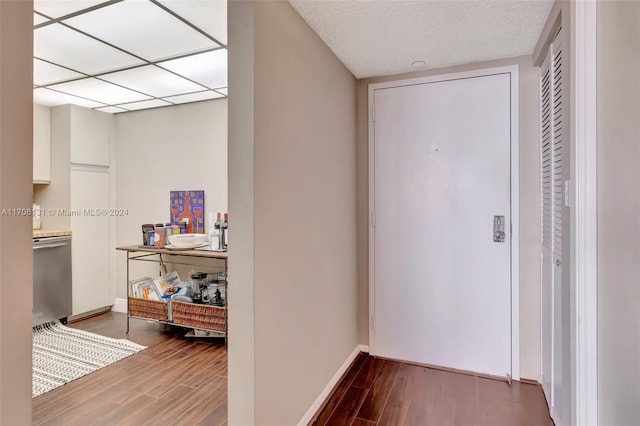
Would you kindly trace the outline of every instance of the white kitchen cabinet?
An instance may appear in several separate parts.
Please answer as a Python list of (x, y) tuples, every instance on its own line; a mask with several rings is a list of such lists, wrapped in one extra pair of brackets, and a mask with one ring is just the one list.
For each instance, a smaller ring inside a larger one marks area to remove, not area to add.
[(108, 215), (109, 203), (109, 189), (110, 181), (108, 167), (89, 167), (71, 166), (70, 177), (70, 204), (72, 214), (70, 218), (71, 230), (73, 234), (72, 249), (73, 315), (81, 314), (111, 305), (110, 293), (110, 219)]
[(50, 108), (42, 105), (34, 104), (33, 107), (33, 183), (46, 184), (51, 183), (51, 115)]
[(72, 315), (80, 315), (113, 305), (113, 285), (111, 281), (112, 248), (114, 247), (113, 218), (102, 215), (99, 209), (109, 209), (113, 196), (110, 192), (111, 188), (110, 150), (115, 131), (113, 115), (71, 105), (51, 107), (51, 184), (34, 186), (34, 201), (49, 213), (42, 218), (44, 230), (72, 230)]
[(93, 110), (71, 105), (70, 118), (70, 162), (74, 164), (78, 164), (104, 166), (109, 166), (110, 162), (110, 141), (114, 136), (113, 115), (108, 113)]

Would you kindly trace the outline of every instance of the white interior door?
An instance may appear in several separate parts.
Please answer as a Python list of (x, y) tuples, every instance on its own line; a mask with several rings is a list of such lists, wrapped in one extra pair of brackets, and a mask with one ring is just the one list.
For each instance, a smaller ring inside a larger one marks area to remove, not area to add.
[[(374, 151), (373, 310), (371, 349), (375, 355), (501, 376), (511, 373), (511, 203), (511, 73), (436, 81), (374, 90)], [(501, 242), (494, 242), (494, 220), (503, 223), (506, 238)]]

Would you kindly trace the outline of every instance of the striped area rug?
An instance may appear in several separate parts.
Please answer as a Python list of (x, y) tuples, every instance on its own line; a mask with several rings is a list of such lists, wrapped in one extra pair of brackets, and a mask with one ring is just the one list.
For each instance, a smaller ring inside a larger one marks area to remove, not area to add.
[(66, 327), (58, 322), (33, 327), (33, 364), (32, 397), (38, 396), (62, 385), (143, 350), (145, 347), (124, 339), (113, 339), (84, 331)]

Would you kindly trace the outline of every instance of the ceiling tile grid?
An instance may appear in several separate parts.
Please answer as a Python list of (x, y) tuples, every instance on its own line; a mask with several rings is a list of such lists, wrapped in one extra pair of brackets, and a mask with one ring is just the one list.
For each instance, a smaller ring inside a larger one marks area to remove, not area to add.
[(160, 67), (191, 79), (196, 82), (212, 89), (226, 87), (227, 85), (227, 49), (221, 49), (213, 51), (171, 60), (161, 62), (157, 63)]
[(101, 76), (100, 79), (126, 87), (134, 87), (142, 92), (158, 98), (163, 97), (203, 90), (202, 86), (154, 65), (145, 66), (108, 74)]
[(226, 0), (34, 0), (34, 102), (51, 106), (71, 103), (112, 113), (165, 106), (227, 96)]
[(104, 104), (111, 105), (122, 103), (152, 99), (149, 95), (94, 78), (88, 78), (49, 86), (51, 89), (66, 93), (83, 98), (87, 93), (91, 93), (91, 99)]
[(34, 9), (35, 11), (51, 18), (59, 18), (75, 12), (87, 9), (105, 2), (105, 0), (34, 0)]
[(43, 87), (34, 89), (34, 99), (36, 103), (53, 106), (67, 104), (72, 104), (88, 108), (104, 107), (105, 105), (99, 102), (75, 96)]
[(92, 36), (149, 61), (155, 61), (186, 53), (190, 53), (219, 47), (219, 45), (199, 32), (190, 27), (163, 9), (148, 1), (127, 0), (67, 19), (65, 23)]
[(59, 23), (54, 23), (34, 30), (34, 57), (89, 75), (93, 75), (126, 67), (143, 64), (142, 60), (80, 33)]
[(84, 77), (85, 75), (39, 59), (34, 59), (34, 84), (40, 86)]

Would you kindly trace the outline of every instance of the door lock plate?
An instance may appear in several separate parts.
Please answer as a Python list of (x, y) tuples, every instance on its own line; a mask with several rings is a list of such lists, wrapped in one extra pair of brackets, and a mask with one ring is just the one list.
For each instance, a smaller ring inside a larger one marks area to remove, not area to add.
[(505, 240), (505, 223), (504, 216), (500, 215), (493, 216), (493, 242), (503, 243)]

